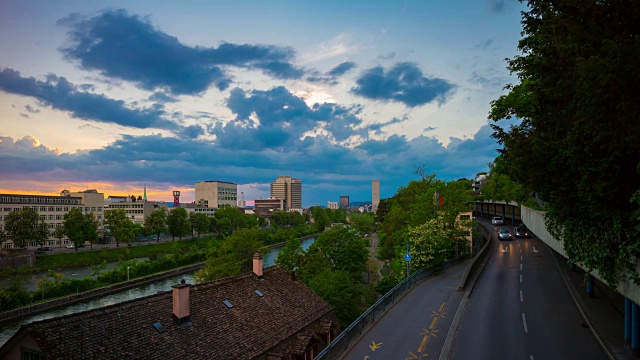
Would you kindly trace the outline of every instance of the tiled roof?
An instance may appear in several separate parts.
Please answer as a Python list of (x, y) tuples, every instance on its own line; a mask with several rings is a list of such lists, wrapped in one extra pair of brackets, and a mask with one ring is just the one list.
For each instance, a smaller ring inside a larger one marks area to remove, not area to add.
[[(172, 317), (172, 294), (167, 292), (85, 312), (32, 323), (21, 328), (20, 332), (27, 331), (50, 359), (125, 358), (138, 359), (160, 358), (175, 359), (252, 359), (258, 357), (266, 357), (269, 350), (291, 336), (296, 339), (298, 333), (312, 329), (325, 330), (329, 322), (326, 318), (335, 319), (331, 307), (308, 287), (298, 281), (293, 281), (289, 272), (276, 265), (265, 270), (263, 279), (258, 279), (252, 272), (217, 281), (195, 285), (190, 287), (190, 311), (191, 325), (181, 327), (175, 326)], [(151, 325), (158, 321), (167, 328), (166, 332), (159, 332)], [(227, 299), (234, 307), (229, 309), (224, 303)], [(265, 296), (259, 297), (254, 290), (258, 290)], [(279, 352), (271, 350), (273, 356)]]

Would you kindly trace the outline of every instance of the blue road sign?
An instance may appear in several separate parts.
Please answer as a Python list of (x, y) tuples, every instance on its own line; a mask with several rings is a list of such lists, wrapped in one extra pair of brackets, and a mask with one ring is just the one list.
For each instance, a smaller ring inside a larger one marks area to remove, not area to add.
[(411, 255), (410, 253), (406, 253), (404, 256), (405, 261), (411, 261)]

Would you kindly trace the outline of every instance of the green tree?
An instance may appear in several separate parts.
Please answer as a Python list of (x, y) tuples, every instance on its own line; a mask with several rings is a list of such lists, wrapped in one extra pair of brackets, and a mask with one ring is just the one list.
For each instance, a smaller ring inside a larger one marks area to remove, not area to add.
[(60, 224), (56, 226), (53, 233), (53, 236), (58, 239), (60, 250), (62, 247), (63, 240), (65, 236), (65, 232), (64, 227)]
[(313, 290), (332, 306), (342, 327), (345, 328), (358, 318), (361, 312), (358, 306), (359, 302), (355, 295), (357, 292), (353, 282), (350, 278), (348, 273), (344, 271), (336, 271), (326, 269), (314, 277), (308, 283), (309, 287)]
[(85, 218), (83, 212), (77, 208), (73, 208), (63, 216), (63, 221), (62, 226), (67, 237), (74, 245), (77, 252), (78, 245), (84, 244), (85, 236)]
[(365, 234), (371, 233), (374, 228), (374, 216), (372, 213), (368, 213), (360, 214), (354, 213), (350, 215), (350, 222), (352, 227), (357, 231), (359, 235), (363, 236)]
[(85, 242), (88, 241), (90, 242), (91, 250), (94, 243), (98, 241), (99, 235), (98, 226), (98, 222), (96, 216), (92, 213), (85, 213), (84, 216), (83, 228), (84, 240)]
[(439, 216), (419, 226), (409, 228), (409, 243), (411, 247), (412, 260), (410, 264), (412, 272), (427, 267), (440, 267), (452, 254), (454, 231), (448, 227), (443, 216)]
[(181, 240), (182, 236), (188, 235), (191, 231), (191, 224), (189, 220), (189, 216), (185, 208), (178, 207), (170, 210), (168, 216), (167, 221), (169, 233), (172, 235), (172, 240), (174, 240), (177, 235)]
[(209, 227), (209, 218), (206, 214), (198, 212), (198, 213), (194, 212), (189, 215), (189, 218), (192, 225), (198, 236), (199, 238), (201, 233), (204, 233), (208, 231)]
[(271, 224), (275, 227), (283, 227), (291, 224), (291, 219), (289, 213), (285, 211), (274, 211), (270, 218)]
[[(237, 207), (233, 207), (227, 204), (223, 204), (215, 211), (214, 216), (218, 221), (220, 227), (220, 221), (225, 219), (229, 221), (230, 229), (227, 233), (225, 230), (225, 235), (228, 235), (232, 233), (237, 229), (243, 228), (245, 225), (245, 216), (242, 210), (238, 209)], [(225, 220), (223, 225), (226, 226), (226, 222)]]
[(293, 238), (288, 240), (285, 246), (281, 248), (275, 261), (276, 264), (280, 265), (284, 268), (288, 270), (294, 270), (300, 266), (303, 258), (304, 254), (300, 241), (297, 239)]
[(330, 225), (330, 219), (322, 208), (318, 206), (310, 207), (310, 211), (312, 212), (313, 219), (318, 231), (324, 231), (324, 229)]
[(25, 207), (19, 210), (14, 210), (8, 213), (5, 219), (5, 229), (14, 243), (16, 247), (20, 248), (28, 246), (32, 242), (34, 242), (41, 246), (48, 237), (49, 235), (48, 226), (40, 216), (37, 211), (29, 207)]
[(159, 244), (160, 234), (167, 231), (167, 209), (164, 207), (158, 207), (151, 212), (145, 219), (144, 224), (146, 231), (150, 234), (155, 234), (157, 241)]
[(343, 270), (355, 277), (360, 277), (362, 273), (367, 270), (366, 265), (369, 256), (369, 252), (367, 247), (365, 241), (349, 228), (344, 227), (329, 230), (322, 233), (317, 237), (312, 246), (319, 248), (329, 261), (333, 270)]
[(133, 241), (135, 236), (133, 223), (128, 219), (125, 209), (114, 209), (105, 211), (104, 226), (108, 228), (111, 234), (115, 239), (118, 248), (121, 242), (129, 243)]
[(637, 215), (640, 203), (631, 200), (640, 183), (638, 168), (640, 161), (640, 92), (638, 86), (640, 82), (640, 43), (637, 39), (637, 1), (565, 1), (537, 0), (528, 2), (528, 11), (522, 13), (523, 37), (517, 47), (523, 54), (508, 60), (508, 69), (518, 77), (519, 83), (506, 85), (508, 93), (493, 101), (489, 117), (497, 122), (514, 117), (519, 120), (506, 130), (494, 123), (494, 136), (502, 146), (506, 174), (522, 186), (527, 193), (533, 193), (545, 203), (547, 228), (555, 238), (563, 241), (565, 250), (571, 261), (582, 264), (589, 270), (596, 270), (611, 286), (628, 276), (640, 283), (633, 259), (640, 256), (640, 243), (637, 238), (640, 221)]
[(252, 270), (252, 262), (253, 254), (263, 246), (264, 235), (259, 229), (240, 229), (232, 235), (226, 238), (219, 247), (211, 250), (203, 268), (196, 273), (196, 278), (200, 281), (208, 281), (236, 275)]

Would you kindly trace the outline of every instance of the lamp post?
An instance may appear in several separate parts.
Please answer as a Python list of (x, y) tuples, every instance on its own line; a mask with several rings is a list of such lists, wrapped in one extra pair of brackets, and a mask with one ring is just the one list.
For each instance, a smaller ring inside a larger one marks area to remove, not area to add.
[(128, 265), (127, 267), (127, 281), (129, 281), (129, 271), (130, 267)]

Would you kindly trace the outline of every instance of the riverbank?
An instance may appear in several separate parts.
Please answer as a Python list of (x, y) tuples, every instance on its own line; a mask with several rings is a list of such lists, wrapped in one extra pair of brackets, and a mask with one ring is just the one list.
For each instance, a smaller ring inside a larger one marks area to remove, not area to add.
[(99, 297), (104, 296), (153, 282), (178, 275), (195, 271), (202, 267), (205, 263), (201, 263), (192, 265), (132, 280), (73, 295), (63, 297), (4, 312), (0, 312), (0, 324), (20, 318), (24, 316), (30, 315), (50, 310)]
[[(205, 262), (200, 263), (191, 265), (134, 279), (127, 281), (76, 294), (42, 302), (8, 311), (0, 312), (0, 324), (27, 316), (47, 311), (85, 301), (101, 297), (161, 280), (179, 275), (193, 272), (201, 268)], [(273, 265), (278, 252), (287, 243), (279, 243), (267, 246), (271, 251), (265, 254), (265, 266)], [(315, 238), (318, 234), (314, 234), (298, 239), (303, 243), (303, 247), (307, 248), (311, 245), (312, 241), (306, 241)]]

